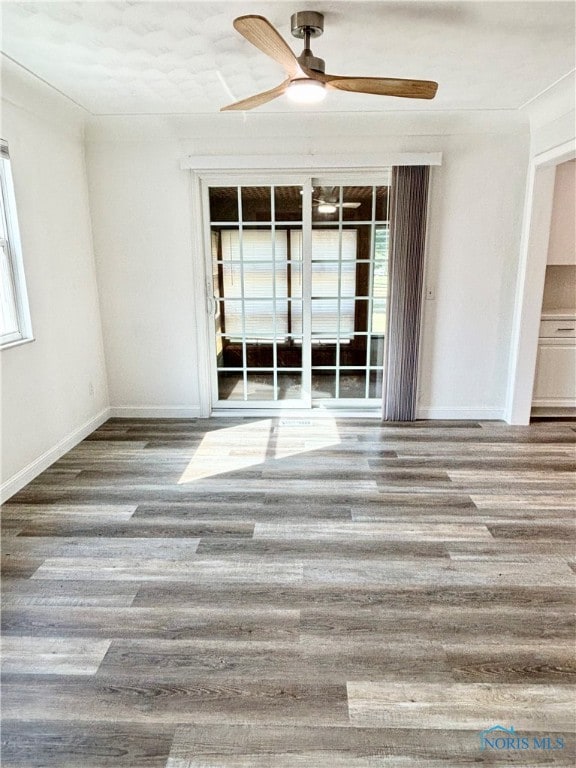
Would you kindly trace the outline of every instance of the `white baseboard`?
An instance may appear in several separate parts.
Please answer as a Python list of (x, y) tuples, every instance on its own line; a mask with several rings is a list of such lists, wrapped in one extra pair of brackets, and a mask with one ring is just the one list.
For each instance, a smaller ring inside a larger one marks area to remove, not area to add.
[(504, 420), (504, 410), (491, 408), (457, 408), (419, 407), (416, 411), (416, 419), (446, 420)]
[(533, 406), (531, 410), (531, 416), (537, 417), (540, 416), (566, 417), (573, 418), (576, 416), (576, 407), (561, 407), (553, 406), (555, 407)]
[(543, 398), (535, 398), (532, 402), (532, 408), (570, 408), (574, 409), (576, 406), (576, 401), (572, 398), (553, 398), (549, 399)]
[[(335, 417), (350, 416), (372, 418), (381, 418), (381, 413), (374, 410), (364, 412), (353, 410), (328, 410), (314, 409), (310, 410), (290, 409), (267, 410), (263, 409), (215, 409), (211, 412), (210, 417), (280, 417), (305, 416), (309, 418), (326, 416)], [(148, 418), (171, 419), (202, 418), (202, 413), (200, 407), (174, 406), (159, 407), (155, 406), (112, 406), (109, 410), (109, 416), (119, 418)], [(504, 409), (430, 408), (417, 408), (416, 418), (420, 419), (473, 420), (504, 420)]]
[(378, 419), (382, 418), (380, 411), (361, 409), (356, 410), (350, 409), (326, 409), (314, 408), (310, 409), (288, 408), (273, 409), (233, 408), (229, 409), (222, 408), (211, 410), (210, 418), (239, 418), (294, 419), (305, 419), (309, 420), (357, 418)]
[(0, 503), (3, 503), (20, 490), (100, 426), (109, 419), (109, 408), (105, 408), (78, 428), (67, 435), (54, 446), (0, 485)]
[(163, 407), (153, 406), (112, 406), (109, 410), (109, 416), (119, 418), (145, 418), (174, 419), (201, 418), (201, 410), (199, 407), (177, 406), (167, 406)]

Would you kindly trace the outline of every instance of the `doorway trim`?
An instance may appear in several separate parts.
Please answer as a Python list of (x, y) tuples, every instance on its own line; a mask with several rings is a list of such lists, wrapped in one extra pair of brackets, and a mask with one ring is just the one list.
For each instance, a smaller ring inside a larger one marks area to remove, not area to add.
[[(209, 286), (206, 268), (205, 238), (206, 204), (202, 190), (211, 183), (232, 183), (235, 175), (245, 178), (253, 174), (255, 182), (272, 183), (301, 174), (317, 176), (332, 175), (342, 183), (354, 180), (369, 184), (389, 167), (395, 165), (419, 165), (438, 166), (442, 164), (442, 152), (393, 153), (354, 155), (347, 157), (344, 165), (342, 155), (230, 155), (186, 156), (180, 163), (181, 170), (189, 171), (189, 196), (191, 212), (192, 294), (195, 310), (195, 328), (199, 414), (202, 419), (212, 416), (212, 400), (210, 362), (213, 351), (210, 345), (210, 332), (211, 308), (209, 304)], [(233, 411), (228, 412), (218, 411), (219, 415), (233, 415)]]
[(507, 423), (515, 425), (528, 425), (530, 420), (538, 344), (538, 340), (552, 211), (556, 165), (576, 158), (575, 142), (571, 140), (563, 143), (532, 158), (529, 164), (522, 227), (515, 307), (512, 330), (507, 400), (504, 417)]

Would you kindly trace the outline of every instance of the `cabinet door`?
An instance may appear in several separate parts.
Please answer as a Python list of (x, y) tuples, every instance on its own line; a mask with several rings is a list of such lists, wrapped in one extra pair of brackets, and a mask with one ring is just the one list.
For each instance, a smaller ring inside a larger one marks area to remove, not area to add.
[(535, 405), (555, 405), (568, 407), (576, 406), (576, 345), (549, 345), (540, 343), (538, 353), (533, 400)]

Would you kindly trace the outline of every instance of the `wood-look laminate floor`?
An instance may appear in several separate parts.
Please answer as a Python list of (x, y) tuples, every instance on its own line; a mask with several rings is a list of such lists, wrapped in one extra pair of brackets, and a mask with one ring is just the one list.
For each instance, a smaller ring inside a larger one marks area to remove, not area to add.
[[(498, 423), (439, 422), (387, 425), (368, 420), (246, 418), (187, 421), (109, 421), (3, 506), (3, 768), (420, 768), (469, 765), (570, 766), (575, 765), (574, 706), (575, 455), (576, 422), (543, 422), (523, 429)], [(493, 731), (482, 750), (480, 732), (497, 724), (514, 732)]]

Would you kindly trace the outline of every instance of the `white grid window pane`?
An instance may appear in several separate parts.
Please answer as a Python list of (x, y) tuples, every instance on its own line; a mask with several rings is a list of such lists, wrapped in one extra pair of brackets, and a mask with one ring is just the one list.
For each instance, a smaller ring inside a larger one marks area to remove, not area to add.
[[(224, 306), (226, 335), (233, 339), (242, 339), (244, 331), (246, 342), (256, 342), (268, 338), (275, 333), (277, 339), (284, 338), (288, 332), (287, 293), (287, 234), (283, 231), (243, 230), (242, 235), (236, 230), (226, 230), (221, 233), (222, 260), (224, 297), (232, 300), (226, 301)], [(243, 263), (226, 263), (232, 261)]]
[(30, 321), (20, 246), (12, 176), (7, 146), (2, 142), (0, 146), (0, 345), (8, 344), (25, 339), (31, 338)]
[(12, 334), (18, 334), (19, 329), (16, 300), (13, 283), (12, 269), (6, 240), (0, 242), (0, 279), (1, 283), (0, 292), (0, 322), (1, 336), (6, 337)]
[[(338, 277), (338, 264), (326, 262), (320, 262), (312, 264), (312, 297), (321, 298), (326, 297), (337, 298), (339, 282)], [(356, 282), (356, 262), (342, 262), (340, 266), (340, 296), (347, 297), (353, 297), (355, 294)]]
[[(353, 336), (354, 328), (356, 277), (357, 231), (350, 228), (342, 231), (336, 230), (314, 229), (312, 233), (312, 297), (312, 337), (321, 337), (325, 340), (339, 337), (344, 340)], [(301, 258), (302, 244), (302, 234), (299, 230), (291, 233), (291, 259)], [(293, 307), (292, 326), (295, 333), (302, 333), (302, 316)]]
[[(327, 260), (338, 260), (339, 258), (343, 261), (354, 261), (356, 258), (356, 249), (357, 233), (355, 229), (343, 229), (341, 233), (338, 229), (313, 229), (312, 234), (312, 261)], [(340, 236), (342, 241), (342, 250), (340, 257), (339, 251)]]

